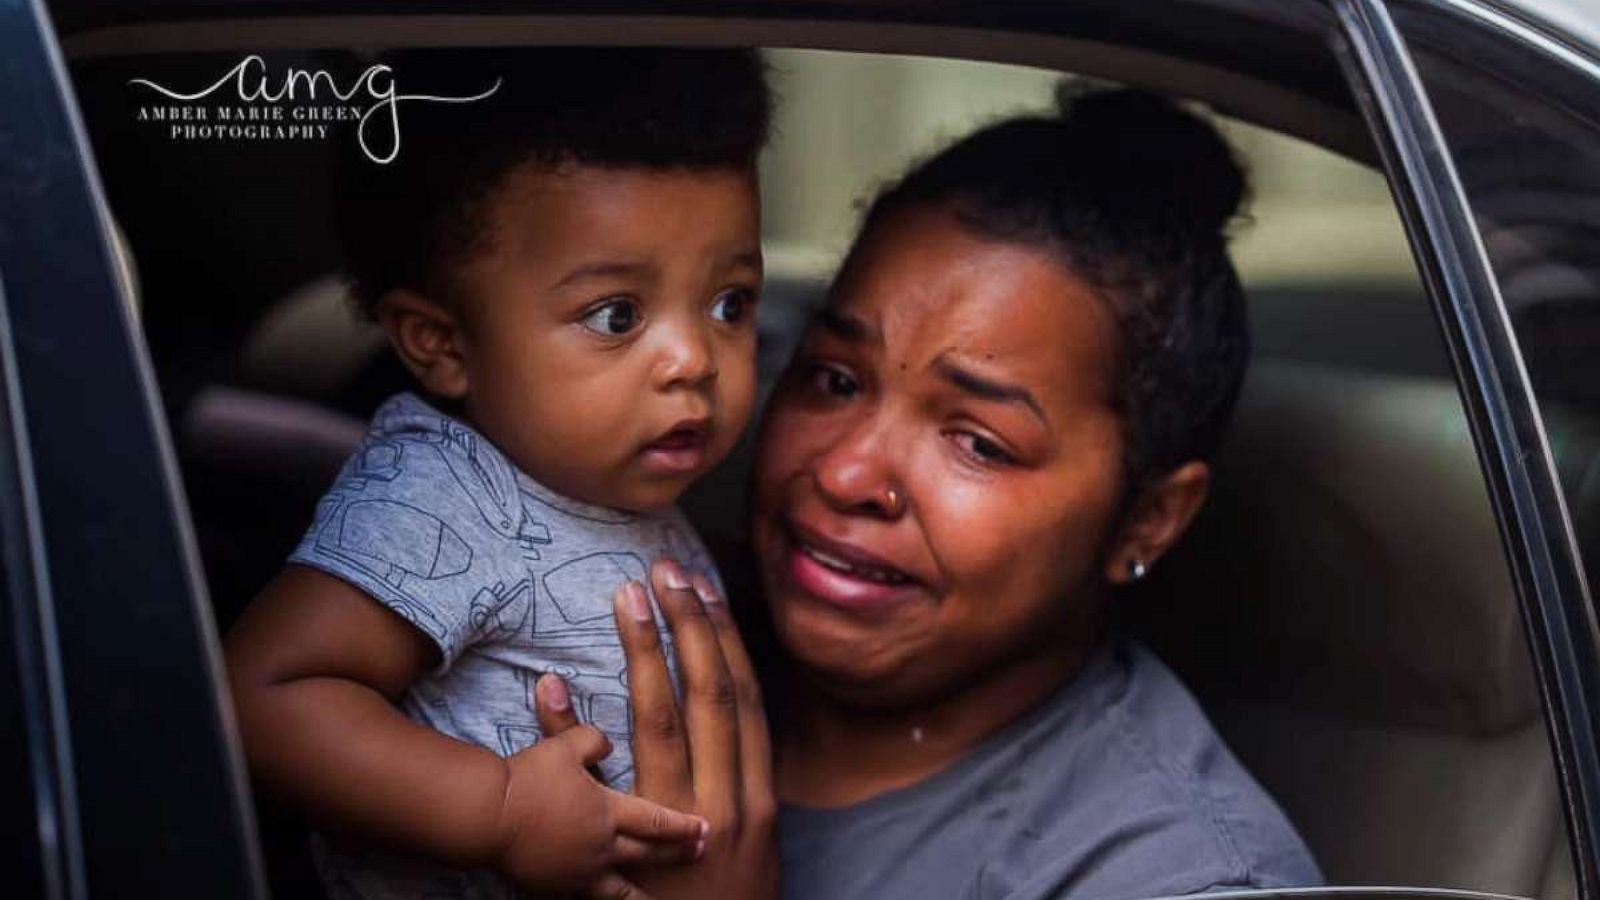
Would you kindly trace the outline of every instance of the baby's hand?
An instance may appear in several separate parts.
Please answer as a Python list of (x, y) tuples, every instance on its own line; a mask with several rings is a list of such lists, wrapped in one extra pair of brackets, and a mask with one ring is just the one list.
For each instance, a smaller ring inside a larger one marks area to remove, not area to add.
[[(633, 863), (691, 861), (701, 852), (708, 827), (705, 820), (607, 787), (596, 780), (588, 770), (612, 752), (609, 741), (595, 727), (579, 726), (547, 738), (507, 759), (507, 787), (500, 818), (502, 840), (496, 866), (519, 886), (537, 896), (545, 893), (596, 896), (609, 892), (617, 867)], [(557, 679), (542, 679), (537, 688), (551, 705), (568, 706), (565, 686)]]

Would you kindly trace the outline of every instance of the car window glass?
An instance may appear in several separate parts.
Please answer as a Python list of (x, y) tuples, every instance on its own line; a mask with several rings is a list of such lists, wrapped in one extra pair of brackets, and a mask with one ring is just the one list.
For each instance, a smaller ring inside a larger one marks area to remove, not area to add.
[(1471, 205), (1539, 406), (1580, 553), (1586, 566), (1591, 597), (1600, 596), (1600, 432), (1600, 86), (1594, 61), (1586, 73), (1509, 36), (1432, 11), (1404, 5), (1396, 13)]

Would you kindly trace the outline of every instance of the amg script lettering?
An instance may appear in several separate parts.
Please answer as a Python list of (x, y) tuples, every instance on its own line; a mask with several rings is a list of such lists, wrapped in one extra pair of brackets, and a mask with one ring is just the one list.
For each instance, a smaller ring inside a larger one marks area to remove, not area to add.
[[(419, 101), (445, 103), (470, 103), (488, 98), (501, 87), (501, 78), (480, 94), (460, 97), (399, 93), (392, 67), (376, 63), (365, 70), (342, 90), (332, 74), (323, 70), (287, 69), (276, 92), (269, 85), (270, 76), (265, 59), (252, 53), (211, 84), (198, 91), (187, 93), (176, 91), (148, 79), (134, 78), (128, 82), (156, 91), (172, 100), (188, 102), (205, 99), (232, 82), (238, 100), (247, 103), (262, 101), (270, 103), (305, 100), (312, 101), (328, 95), (346, 105), (359, 95), (372, 101), (360, 117), (356, 132), (363, 152), (376, 163), (387, 164), (397, 157), (401, 148), (399, 106), (402, 101)], [(376, 152), (369, 141), (368, 127), (380, 113), (388, 123), (389, 139), (386, 152)]]

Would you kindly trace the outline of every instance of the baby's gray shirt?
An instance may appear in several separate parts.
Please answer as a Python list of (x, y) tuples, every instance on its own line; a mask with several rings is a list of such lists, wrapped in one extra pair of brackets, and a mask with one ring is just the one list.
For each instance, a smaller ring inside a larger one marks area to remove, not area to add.
[[(289, 562), (318, 568), (356, 586), (427, 635), (441, 652), (438, 668), (413, 684), (401, 702), (405, 715), (450, 736), (508, 757), (538, 741), (533, 701), (534, 682), (547, 671), (566, 678), (579, 719), (605, 732), (615, 749), (599, 768), (612, 787), (631, 788), (633, 767), (624, 658), (613, 618), (612, 595), (627, 579), (646, 584), (649, 564), (664, 555), (717, 581), (708, 553), (680, 512), (636, 514), (575, 501), (551, 491), (517, 468), (476, 430), (404, 392), (381, 405), (366, 436), (317, 507), (314, 520)], [(481, 873), (451, 873), (386, 854), (326, 847), (320, 852), (323, 875), (335, 893), (370, 898), (392, 896), (505, 896), (505, 886)]]

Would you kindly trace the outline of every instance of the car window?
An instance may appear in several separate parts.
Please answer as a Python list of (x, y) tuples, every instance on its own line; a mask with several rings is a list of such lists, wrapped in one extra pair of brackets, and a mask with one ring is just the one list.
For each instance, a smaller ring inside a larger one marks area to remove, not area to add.
[[(1570, 897), (1559, 799), (1506, 561), (1446, 352), (1382, 174), (1369, 163), (1226, 116), (1221, 121), (1255, 176), (1254, 213), (1235, 227), (1235, 251), (1251, 298), (1256, 358), (1210, 504), (1192, 536), (1129, 605), (1128, 620), (1178, 667), (1236, 751), (1300, 827), (1332, 883), (1447, 887), (1554, 898)], [(220, 52), (88, 58), (74, 69), (115, 212), (137, 260), (146, 334), (169, 409), (212, 594), (223, 623), (280, 565), (378, 399), (407, 382), (369, 330), (352, 325), (337, 275), (337, 249), (325, 208), (333, 170), (317, 141), (172, 140), (163, 125), (140, 122), (131, 77), (205, 86), (240, 58)], [(872, 189), (924, 154), (992, 117), (1049, 107), (1061, 70), (923, 57), (812, 50), (771, 51), (781, 108), (776, 141), (762, 163), (769, 279), (762, 305), (762, 373), (770, 380), (817, 301)], [(689, 505), (709, 537), (739, 538), (744, 477), (736, 464), (708, 478)], [(269, 68), (364, 65), (355, 53), (265, 53)], [(1185, 84), (1152, 76), (1153, 86), (1183, 97)]]
[[(1373, 167), (1272, 129), (1224, 116), (1219, 124), (1249, 166), (1254, 195), (1248, 216), (1234, 224), (1232, 252), (1251, 297), (1259, 352), (1346, 367), (1445, 376), (1449, 368), (1385, 180)], [(980, 125), (1011, 114), (1048, 112), (1063, 73), (1035, 67), (922, 57), (783, 49), (768, 54), (781, 104), (777, 140), (763, 160), (764, 220), (770, 268), (781, 276), (823, 281), (844, 250), (864, 201), (911, 162)], [(1104, 83), (1088, 76), (1065, 76), (1075, 90), (1091, 90)], [(778, 346), (771, 347), (773, 361), (782, 356)]]
[(1540, 409), (1592, 597), (1600, 596), (1600, 433), (1600, 64), (1572, 49), (1557, 57), (1508, 33), (1404, 5), (1396, 11), (1476, 219)]
[[(1036, 67), (953, 59), (808, 50), (774, 50), (767, 55), (780, 98), (780, 136), (763, 161), (763, 186), (770, 201), (763, 221), (770, 246), (784, 258), (808, 259), (825, 269), (844, 248), (862, 200), (908, 164), (982, 124), (1013, 114), (1047, 112), (1064, 76), (1076, 90), (1088, 91), (1110, 82)], [(1222, 127), (1250, 164), (1255, 193), (1254, 217), (1267, 222), (1263, 228), (1239, 228), (1233, 254), (1247, 281), (1304, 284), (1324, 280), (1386, 288), (1415, 284), (1416, 275), (1387, 187), (1372, 167), (1273, 130), (1228, 118)]]
[[(1269, 786), (1311, 844), (1332, 884), (1416, 884), (1565, 899), (1575, 893), (1556, 782), (1516, 599), (1444, 341), (1412, 257), (1384, 174), (1374, 166), (1264, 127), (1221, 116), (1222, 125), (1251, 170), (1256, 195), (1249, 217), (1235, 225), (1233, 249), (1249, 293), (1256, 357), (1212, 501), (1191, 537), (1159, 568), (1146, 596), (1133, 598), (1128, 619), (1178, 666), (1253, 772)], [(1014, 113), (1048, 110), (1062, 73), (1046, 69), (933, 58), (790, 50), (770, 54), (784, 105), (763, 173), (771, 287), (815, 302), (872, 192), (914, 160), (985, 122)], [(740, 476), (697, 495), (699, 522), (737, 538)], [(771, 323), (768, 365), (781, 365), (787, 340), (805, 319), (796, 314)], [(1069, 75), (1086, 90), (1095, 80)]]

